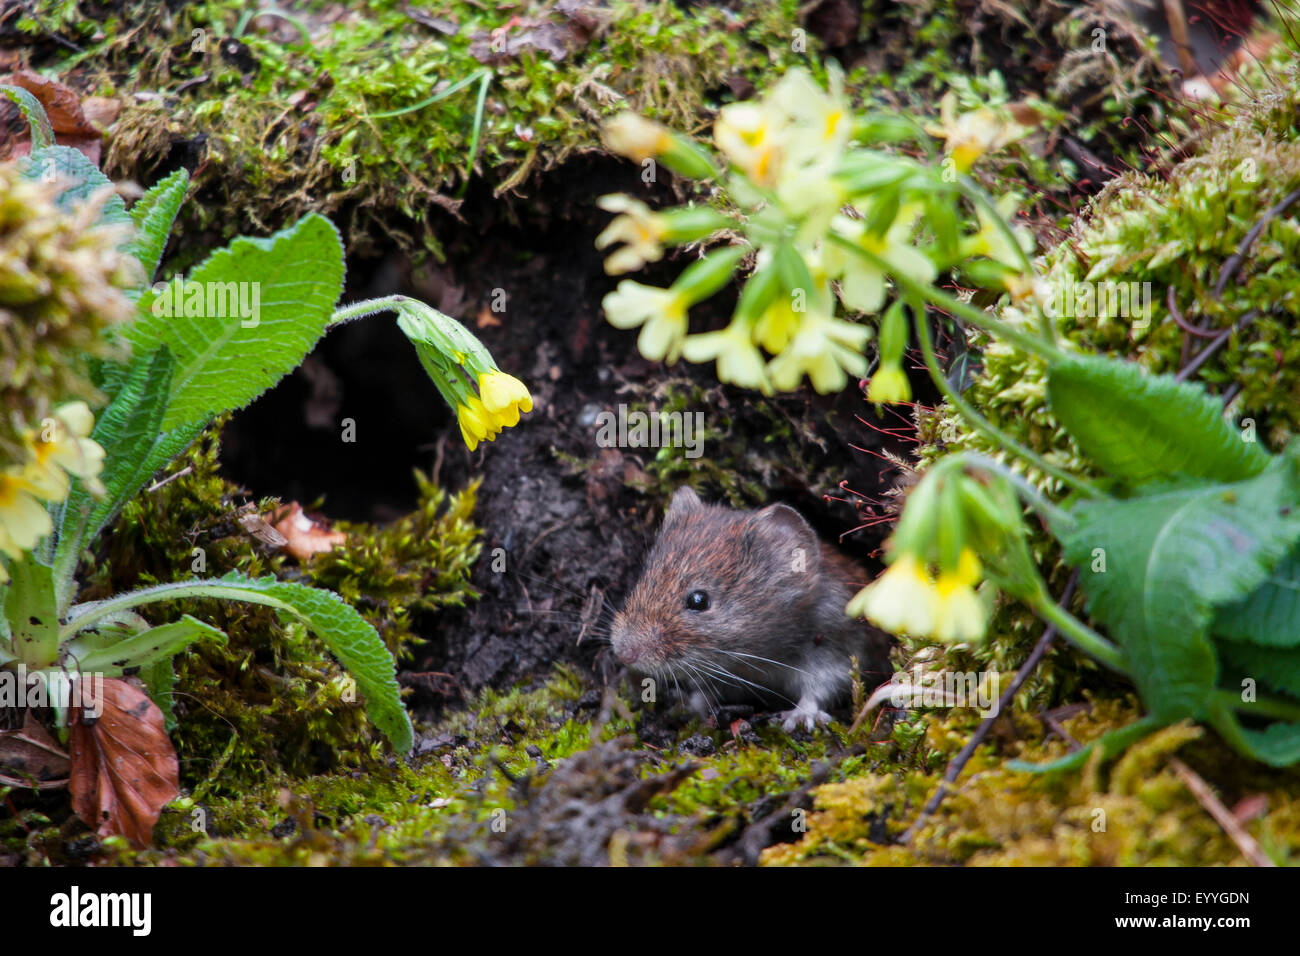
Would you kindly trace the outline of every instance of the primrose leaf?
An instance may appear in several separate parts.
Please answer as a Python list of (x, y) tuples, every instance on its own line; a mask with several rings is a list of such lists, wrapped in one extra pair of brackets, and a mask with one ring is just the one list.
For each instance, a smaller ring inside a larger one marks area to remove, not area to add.
[(55, 142), (52, 126), (42, 104), (29, 90), (13, 85), (5, 84), (0, 86), (0, 94), (15, 104), (29, 124), (32, 149), (46, 148)]
[(1284, 648), (1264, 647), (1249, 643), (1221, 642), (1216, 645), (1222, 662), (1243, 677), (1253, 678), (1257, 682), (1295, 697), (1300, 697), (1300, 648)]
[[(112, 187), (113, 183), (80, 151), (69, 146), (51, 145), (32, 149), (20, 167), (23, 177), (29, 180), (53, 181), (63, 186), (54, 204), (67, 213), (105, 186)], [(106, 197), (94, 225), (126, 225), (131, 222), (122, 198), (115, 193)]]
[(1227, 605), (1218, 610), (1213, 627), (1215, 635), (1233, 641), (1250, 642), (1272, 648), (1300, 648), (1300, 550), (1293, 550), (1274, 570), (1263, 585), (1242, 601)]
[(4, 613), (9, 625), (11, 645), (14, 655), (31, 669), (45, 668), (52, 665), (57, 659), (59, 636), (59, 621), (51, 568), (39, 562), (33, 553), (27, 552), (9, 565), (10, 587), (5, 597)]
[(321, 639), (358, 684), (370, 719), (387, 737), (396, 750), (405, 754), (413, 745), (413, 729), (401, 699), (395, 676), (395, 662), (375, 628), (334, 592), (279, 580), (273, 576), (251, 579), (233, 572), (219, 579), (181, 581), (147, 587), (105, 601), (74, 605), (69, 611), (70, 628), (77, 628), (77, 621), (85, 619), (83, 628), (107, 613), (154, 602), (195, 597), (207, 597), (267, 605), (302, 622)]
[[(1075, 524), (1058, 528), (1068, 562), (1081, 569), (1089, 614), (1106, 625), (1124, 650), (1130, 670), (1150, 714), (1165, 722), (1202, 715), (1216, 682), (1216, 660), (1208, 630), (1216, 608), (1240, 600), (1255, 590), (1300, 538), (1300, 483), (1296, 476), (1300, 443), (1295, 443), (1260, 476), (1231, 484), (1175, 488), (1127, 499), (1082, 500), (1070, 510)], [(1096, 563), (1097, 554), (1104, 555), (1104, 565)]]
[(1238, 481), (1258, 474), (1267, 466), (1272, 457), (1222, 419), (1222, 404), (1195, 385), (1177, 382), (1172, 376), (1147, 374), (1134, 363), (1095, 356), (1080, 356), (1053, 363), (1048, 372), (1047, 398), (1052, 411), (1087, 456), (1110, 475), (1132, 485), (1197, 477), (1220, 482)]
[(297, 366), (323, 334), (342, 289), (344, 266), (342, 242), (335, 227), (323, 216), (311, 213), (292, 226), (265, 239), (238, 238), (196, 267), (182, 284), (178, 276), (163, 293), (148, 289), (140, 297), (140, 314), (126, 334), (137, 353), (166, 345), (176, 358), (169, 405), (161, 427), (168, 430), (244, 406)]
[(143, 285), (150, 284), (160, 262), (176, 216), (184, 199), (189, 180), (188, 172), (182, 167), (157, 183), (135, 202), (128, 213), (137, 231), (128, 249), (141, 264), (143, 272)]
[(195, 641), (207, 637), (224, 643), (226, 636), (221, 630), (185, 614), (180, 621), (154, 627), (128, 636), (107, 646), (83, 649), (74, 639), (65, 645), (66, 652), (83, 672), (98, 672), (110, 677), (119, 677), (125, 669), (146, 667), (162, 661), (170, 661), (172, 657)]
[(59, 531), (54, 564), (61, 581), (69, 580), (82, 548), (111, 520), (126, 501), (133, 496), (156, 469), (148, 466), (166, 407), (174, 363), (167, 349), (161, 348), (151, 354), (139, 355), (125, 372), (126, 378), (113, 400), (99, 416), (91, 436), (108, 454), (100, 479), (106, 493), (98, 499), (92, 497), (80, 480), (76, 481), (62, 507), (58, 522)]
[(1259, 730), (1245, 728), (1232, 711), (1221, 705), (1216, 705), (1211, 712), (1210, 721), (1212, 725), (1235, 750), (1272, 766), (1285, 767), (1300, 762), (1300, 723), (1281, 721), (1276, 721)]

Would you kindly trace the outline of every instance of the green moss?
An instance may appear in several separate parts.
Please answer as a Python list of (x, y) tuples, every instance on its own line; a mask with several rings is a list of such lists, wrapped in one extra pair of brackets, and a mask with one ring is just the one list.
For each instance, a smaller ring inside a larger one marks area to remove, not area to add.
[[(312, 35), (307, 44), (296, 27), (277, 18), (254, 19), (236, 36), (245, 4), (214, 0), (170, 11), (140, 2), (98, 25), (105, 38), (79, 55), (99, 92), (115, 90), (128, 96), (107, 152), (110, 174), (148, 180), (178, 142), (201, 141), (204, 155), (189, 215), (226, 236), (238, 231), (266, 232), (311, 210), (331, 215), (344, 229), (349, 251), (364, 253), (374, 237), (386, 236), (407, 250), (441, 251), (441, 239), (433, 235), (434, 209), (455, 213), (467, 179), (475, 135), (477, 81), (438, 101), (422, 105), (437, 91), (488, 69), (492, 74), (474, 164), (498, 195), (520, 186), (533, 171), (550, 168), (574, 152), (597, 146), (599, 119), (625, 107), (645, 112), (678, 127), (697, 128), (720, 88), (807, 59), (792, 49), (797, 5), (790, 0), (739, 13), (709, 5), (684, 7), (670, 2), (624, 2), (583, 9), (571, 20), (548, 4), (504, 5), (458, 2), (438, 7), (442, 31), (411, 18), (399, 0), (376, 0), (344, 9), (320, 3), (304, 4), (293, 19)], [(149, 102), (131, 99), (134, 90), (150, 90)]]
[[(270, 573), (338, 591), (378, 630), (392, 652), (400, 657), (416, 639), (411, 624), (419, 613), (475, 598), (467, 578), (481, 546), (472, 518), (476, 485), (450, 496), (417, 474), (420, 496), (415, 512), (384, 527), (342, 523), (335, 526), (349, 535), (347, 545), (298, 567), (282, 554), (270, 554), (242, 528), (239, 518), (254, 515), (273, 521), (279, 506), (273, 498), (243, 505), (241, 492), (217, 473), (217, 425), (170, 467), (174, 478), (131, 501), (103, 541), (102, 551), (91, 564), (83, 599), (101, 597), (149, 584), (237, 570), (254, 577)], [(157, 624), (189, 613), (222, 629), (230, 637), (227, 645), (206, 644), (176, 659), (174, 736), (185, 781), (229, 792), (282, 771), (299, 775), (328, 768), (372, 765), (383, 758), (384, 744), (367, 720), (342, 671), (318, 639), (298, 623), (285, 624), (267, 607), (207, 600), (152, 606), (146, 612)]]
[[(762, 855), (766, 865), (811, 865), (847, 862), (864, 865), (1241, 865), (1245, 862), (1237, 848), (1169, 766), (1174, 754), (1207, 780), (1229, 806), (1246, 795), (1266, 794), (1268, 811), (1246, 825), (1277, 862), (1286, 862), (1300, 847), (1300, 797), (1296, 796), (1300, 773), (1266, 769), (1236, 757), (1198, 728), (1185, 724), (1168, 727), (1137, 745), (1111, 767), (1094, 760), (1081, 772), (1043, 776), (1005, 770), (1006, 759), (1047, 760), (1063, 755), (1067, 747), (1057, 738), (1042, 740), (1045, 729), (1035, 717), (1017, 713), (975, 754), (944, 801), (905, 845), (898, 842), (932, 794), (942, 774), (897, 767), (892, 771), (859, 773), (817, 788), (806, 834), (798, 842), (773, 846)], [(1066, 732), (1083, 743), (1138, 716), (1135, 700), (1094, 700), (1086, 712), (1061, 722)], [(957, 710), (945, 715), (928, 714), (929, 742), (947, 761), (965, 744), (977, 720), (973, 711)]]

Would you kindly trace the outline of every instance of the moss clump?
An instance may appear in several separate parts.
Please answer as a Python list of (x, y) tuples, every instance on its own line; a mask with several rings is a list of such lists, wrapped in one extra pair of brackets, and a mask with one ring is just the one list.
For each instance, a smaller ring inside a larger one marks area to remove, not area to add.
[[(244, 18), (245, 4), (217, 2), (168, 10), (137, 1), (95, 25), (105, 37), (82, 57), (85, 81), (102, 93), (124, 92), (129, 98), (112, 134), (106, 165), (111, 174), (149, 182), (178, 149), (193, 148), (202, 160), (188, 214), (221, 233), (267, 232), (312, 210), (330, 215), (343, 229), (350, 252), (364, 254), (374, 238), (384, 235), (406, 250), (441, 251), (434, 233), (435, 209), (455, 216), (472, 163), (499, 195), (523, 183), (531, 172), (551, 167), (575, 151), (597, 147), (599, 119), (623, 107), (648, 112), (677, 127), (696, 128), (717, 91), (730, 83), (761, 82), (767, 71), (807, 60), (792, 48), (797, 8), (792, 0), (737, 12), (712, 5), (684, 6), (668, 2), (626, 2), (565, 8), (539, 2), (501, 7), (461, 1), (440, 5), (435, 18), (396, 0), (373, 0), (347, 9), (321, 3), (299, 5), (292, 18)], [(477, 76), (491, 72), (480, 128), (476, 129)], [(463, 80), (475, 81), (434, 103), (430, 97)], [(130, 100), (134, 90), (152, 91), (148, 103)]]
[(95, 225), (102, 203), (88, 201), (67, 212), (55, 204), (59, 186), (23, 179), (18, 163), (0, 164), (0, 469), (28, 457), (21, 436), (26, 429), (34, 429), (56, 403), (72, 398), (93, 399), (97, 394), (89, 380), (87, 360), (104, 356), (111, 351), (102, 333), (131, 316), (131, 305), (121, 290), (132, 282), (138, 269), (133, 258), (117, 248), (124, 236), (120, 227)]
[[(1174, 754), (1210, 782), (1229, 806), (1246, 795), (1266, 794), (1269, 809), (1247, 827), (1275, 861), (1284, 863), (1300, 849), (1300, 798), (1296, 797), (1297, 772), (1270, 770), (1228, 754), (1199, 728), (1185, 724), (1170, 726), (1136, 745), (1114, 764), (1106, 767), (1094, 758), (1082, 772), (1038, 775), (1008, 771), (1003, 764), (1009, 757), (1037, 761), (1063, 756), (1067, 747), (1058, 739), (1040, 740), (1045, 728), (1032, 716), (1017, 714), (1005, 724), (1002, 744), (996, 736), (977, 752), (935, 814), (919, 827), (907, 845), (898, 842), (937, 786), (941, 775), (903, 769), (882, 773), (864, 773), (816, 788), (806, 834), (798, 842), (770, 847), (761, 860), (766, 865), (810, 865), (847, 862), (868, 865), (1243, 865), (1240, 852), (1169, 765)], [(1095, 700), (1086, 712), (1061, 722), (1066, 732), (1083, 743), (1137, 716), (1135, 700)], [(954, 756), (973, 732), (977, 717), (970, 710), (927, 716), (929, 744), (946, 758)]]
[[(219, 477), (215, 426), (170, 469), (178, 477), (130, 501), (104, 542), (82, 597), (102, 597), (139, 586), (237, 570), (251, 576), (270, 574), (337, 590), (381, 633), (391, 651), (400, 657), (417, 638), (412, 629), (413, 615), (447, 605), (459, 605), (476, 596), (467, 579), (480, 550), (479, 531), (472, 521), (475, 486), (451, 496), (419, 477), (420, 499), (414, 513), (385, 527), (339, 524), (348, 535), (347, 545), (297, 568), (281, 554), (268, 554), (243, 528), (239, 519), (254, 515), (274, 521), (278, 502), (244, 503), (239, 489)], [(157, 624), (189, 613), (226, 631), (229, 643), (203, 645), (176, 659), (175, 738), (184, 780), (230, 791), (280, 773), (305, 774), (337, 766), (352, 767), (382, 760), (383, 739), (371, 728), (342, 671), (319, 640), (298, 623), (282, 623), (269, 608), (204, 599), (154, 606), (145, 611)]]

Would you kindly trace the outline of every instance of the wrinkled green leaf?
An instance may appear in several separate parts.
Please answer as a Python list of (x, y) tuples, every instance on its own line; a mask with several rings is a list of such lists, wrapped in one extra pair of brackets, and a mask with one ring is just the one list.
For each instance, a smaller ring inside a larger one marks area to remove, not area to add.
[(225, 642), (225, 634), (221, 630), (185, 614), (180, 621), (158, 626), (130, 635), (107, 646), (93, 646), (90, 642), (80, 643), (76, 637), (65, 644), (65, 654), (69, 665), (85, 672), (98, 672), (110, 677), (120, 676), (125, 669), (148, 667), (161, 661), (170, 661), (174, 655), (198, 640), (206, 638)]
[[(1123, 649), (1148, 711), (1163, 722), (1202, 716), (1216, 681), (1216, 660), (1208, 632), (1215, 608), (1241, 599), (1255, 590), (1300, 538), (1300, 481), (1296, 481), (1298, 445), (1293, 445), (1269, 469), (1255, 478), (1230, 484), (1170, 489), (1125, 500), (1092, 499), (1079, 502), (1069, 511), (1076, 523), (1058, 530), (1069, 562), (1079, 568), (1090, 615), (1104, 624)], [(1105, 571), (1093, 571), (1095, 549), (1103, 549)]]
[(1198, 477), (1217, 482), (1239, 481), (1261, 473), (1271, 458), (1257, 443), (1243, 440), (1243, 434), (1223, 420), (1221, 403), (1195, 385), (1176, 382), (1172, 376), (1149, 375), (1133, 363), (1096, 356), (1080, 356), (1053, 363), (1049, 370), (1047, 396), (1052, 412), (1072, 436), (1082, 451), (1106, 473), (1131, 485)]
[(51, 666), (57, 660), (59, 637), (59, 623), (51, 568), (41, 563), (33, 553), (29, 552), (9, 564), (10, 586), (5, 598), (4, 612), (9, 625), (12, 654), (33, 670)]
[(43, 106), (37, 98), (26, 89), (14, 85), (2, 84), (0, 88), (0, 94), (18, 106), (22, 114), (29, 124), (32, 149), (40, 149), (53, 145), (55, 141), (53, 130)]
[(75, 481), (57, 522), (58, 538), (54, 563), (63, 600), (67, 599), (68, 585), (81, 551), (143, 485), (156, 468), (147, 470), (166, 407), (173, 366), (172, 357), (163, 347), (154, 353), (137, 357), (126, 373), (126, 379), (111, 403), (99, 416), (91, 437), (108, 452), (100, 479), (106, 493), (98, 499), (91, 496), (81, 481)]
[(1216, 635), (1232, 641), (1250, 642), (1268, 647), (1283, 648), (1300, 647), (1300, 551), (1292, 551), (1273, 571), (1263, 585), (1244, 600), (1220, 608), (1216, 614), (1213, 631)]
[(149, 288), (140, 298), (140, 315), (126, 334), (138, 355), (166, 344), (176, 358), (169, 405), (161, 427), (167, 430), (243, 406), (298, 366), (323, 333), (342, 289), (344, 266), (342, 243), (334, 226), (324, 217), (313, 213), (267, 239), (238, 238), (191, 271), (184, 288), (198, 284), (205, 292), (203, 311), (207, 312), (207, 291), (228, 300), (230, 291), (241, 291), (250, 307), (255, 289), (259, 300), (255, 325), (245, 326), (239, 311), (226, 301), (223, 310), (214, 296), (213, 311), (225, 311), (227, 315), (167, 316), (152, 313), (158, 294)]
[(143, 284), (148, 285), (157, 271), (176, 216), (183, 201), (189, 181), (188, 172), (182, 167), (156, 184), (134, 203), (129, 212), (136, 233), (128, 249), (142, 265)]
[(65, 630), (80, 630), (107, 614), (148, 603), (192, 597), (208, 597), (267, 605), (304, 622), (323, 642), (356, 681), (370, 719), (386, 735), (396, 750), (407, 753), (413, 742), (413, 729), (402, 702), (395, 676), (395, 662), (375, 629), (338, 595), (330, 591), (279, 580), (270, 576), (252, 580), (235, 572), (218, 579), (176, 582), (148, 587), (107, 600), (74, 606), (69, 613), (70, 620)]

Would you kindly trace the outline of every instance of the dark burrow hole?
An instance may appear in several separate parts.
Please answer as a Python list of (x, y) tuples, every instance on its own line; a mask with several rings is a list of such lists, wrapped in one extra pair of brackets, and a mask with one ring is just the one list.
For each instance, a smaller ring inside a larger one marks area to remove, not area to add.
[[(456, 428), (452, 415), (421, 366), (416, 353), (397, 326), (394, 314), (372, 316), (330, 331), (301, 366), (248, 407), (236, 413), (223, 430), (220, 458), (226, 476), (258, 497), (271, 495), (308, 505), (323, 496), (322, 510), (331, 518), (378, 522), (393, 520), (414, 510), (418, 494), (412, 472), (416, 467), (428, 474), (434, 467), (438, 439)], [(344, 302), (360, 297), (345, 294)]]

